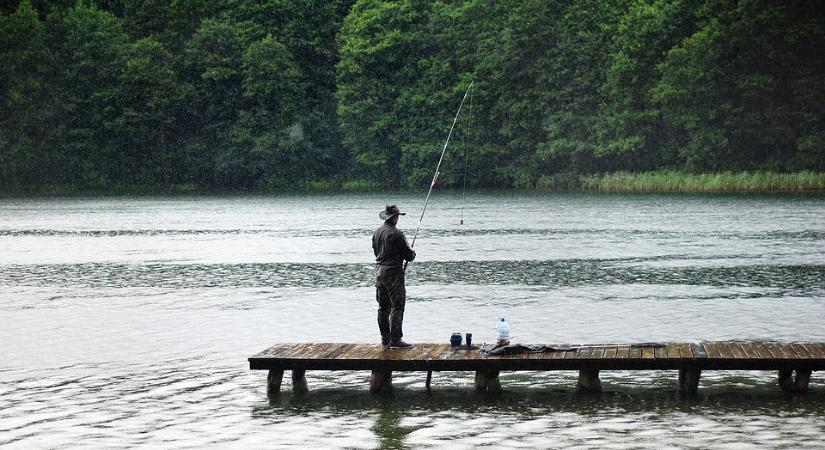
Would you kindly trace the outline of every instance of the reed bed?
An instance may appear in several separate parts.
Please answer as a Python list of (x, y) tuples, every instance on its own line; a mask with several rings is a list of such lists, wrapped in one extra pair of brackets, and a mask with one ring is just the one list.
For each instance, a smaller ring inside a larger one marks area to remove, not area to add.
[(677, 171), (657, 171), (640, 173), (620, 172), (579, 177), (579, 189), (588, 191), (611, 192), (785, 192), (808, 191), (825, 191), (825, 173), (806, 171), (783, 173), (762, 171), (754, 172), (729, 172), (702, 174), (696, 174)]

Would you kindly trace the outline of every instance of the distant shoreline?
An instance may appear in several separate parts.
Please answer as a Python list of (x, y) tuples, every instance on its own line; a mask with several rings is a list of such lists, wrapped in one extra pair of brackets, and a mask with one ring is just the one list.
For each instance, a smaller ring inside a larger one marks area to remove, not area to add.
[(653, 171), (636, 173), (624, 172), (590, 175), (554, 176), (545, 176), (540, 179), (537, 188), (541, 190), (561, 190), (640, 193), (645, 192), (692, 192), (703, 193), (790, 192), (825, 191), (825, 173), (806, 171), (784, 173), (763, 171), (747, 172), (725, 172), (696, 174), (678, 171)]
[[(679, 171), (652, 171), (648, 172), (620, 172), (586, 175), (566, 173), (542, 176), (532, 189), (488, 186), (482, 190), (550, 192), (654, 193), (770, 193), (825, 192), (825, 173), (806, 171), (786, 173), (762, 171), (746, 172), (691, 173)], [(286, 193), (317, 193), (332, 192), (355, 193), (386, 192), (386, 187), (362, 180), (346, 180), (342, 182), (322, 181), (307, 182), (293, 189), (255, 189), (243, 190), (217, 189), (195, 184), (145, 185), (113, 185), (99, 188), (71, 185), (43, 185), (14, 188), (0, 188), (0, 196), (33, 195), (39, 196), (60, 195), (202, 195), (243, 194), (256, 195)], [(414, 191), (422, 187), (396, 188), (400, 191)], [(456, 186), (448, 186), (441, 189), (456, 190)]]

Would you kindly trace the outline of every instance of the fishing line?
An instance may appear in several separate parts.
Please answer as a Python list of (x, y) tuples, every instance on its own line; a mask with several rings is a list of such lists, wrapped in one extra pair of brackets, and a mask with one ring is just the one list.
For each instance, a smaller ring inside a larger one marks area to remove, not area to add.
[[(433, 188), (437, 180), (442, 162), (449, 143), (462, 108), (475, 81), (471, 81), (463, 97), (451, 126), (434, 173), (422, 210), (414, 235), (411, 246), (414, 247), (423, 219)], [(405, 261), (404, 269), (405, 271), (409, 261)]]
[[(464, 141), (465, 157), (465, 169), (463, 181), (462, 199), (460, 217), (460, 225), (464, 225), (464, 212), (466, 201), (466, 189), (468, 172), (469, 158), (468, 144), (470, 140), (469, 136), (470, 132), (470, 128), (468, 125), (465, 129)], [(472, 124), (473, 108), (473, 96), (470, 94), (470, 102), (468, 108), (468, 117), (467, 122), (470, 126)]]

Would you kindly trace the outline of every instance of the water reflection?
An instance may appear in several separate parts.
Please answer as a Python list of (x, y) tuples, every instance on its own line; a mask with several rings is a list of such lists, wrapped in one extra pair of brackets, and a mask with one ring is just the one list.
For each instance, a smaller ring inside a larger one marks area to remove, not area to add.
[[(743, 446), (776, 446), (799, 437), (816, 438), (825, 428), (813, 418), (825, 415), (824, 391), (817, 391), (806, 397), (784, 397), (775, 386), (747, 375), (714, 377), (704, 385), (701, 395), (690, 400), (678, 397), (668, 374), (648, 373), (648, 386), (627, 387), (616, 383), (638, 375), (624, 376), (607, 380), (607, 391), (597, 395), (579, 395), (573, 388), (553, 385), (512, 386), (505, 382), (505, 392), (498, 396), (479, 395), (464, 387), (436, 387), (430, 396), (416, 386), (396, 387), (390, 396), (371, 397), (352, 387), (345, 389), (328, 388), (313, 392), (307, 397), (292, 397), (288, 393), (276, 404), (254, 408), (253, 417), (259, 419), (282, 417), (317, 417), (320, 411), (333, 411), (342, 416), (367, 414), (379, 448), (464, 447), (490, 446), (503, 447), (560, 446), (637, 446), (646, 442), (652, 446), (714, 446), (714, 442)], [(813, 442), (799, 441), (800, 446), (815, 446)], [(555, 381), (575, 381), (571, 378), (555, 377)], [(518, 377), (531, 378), (536, 376), (522, 373)], [(733, 382), (734, 388), (721, 386)]]

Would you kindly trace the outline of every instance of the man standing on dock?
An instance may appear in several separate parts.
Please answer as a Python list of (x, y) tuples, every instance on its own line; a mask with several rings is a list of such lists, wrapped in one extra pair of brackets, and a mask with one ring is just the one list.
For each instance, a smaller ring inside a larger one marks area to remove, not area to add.
[(378, 323), (383, 345), (403, 349), (409, 348), (413, 346), (403, 341), (402, 326), (406, 296), (403, 261), (414, 261), (416, 255), (414, 250), (410, 247), (403, 233), (396, 227), (400, 215), (404, 215), (396, 205), (386, 205), (385, 210), (380, 211), (379, 216), (385, 222), (374, 233), (372, 239), (372, 245), (376, 260), (376, 296), (379, 307), (378, 312)]

